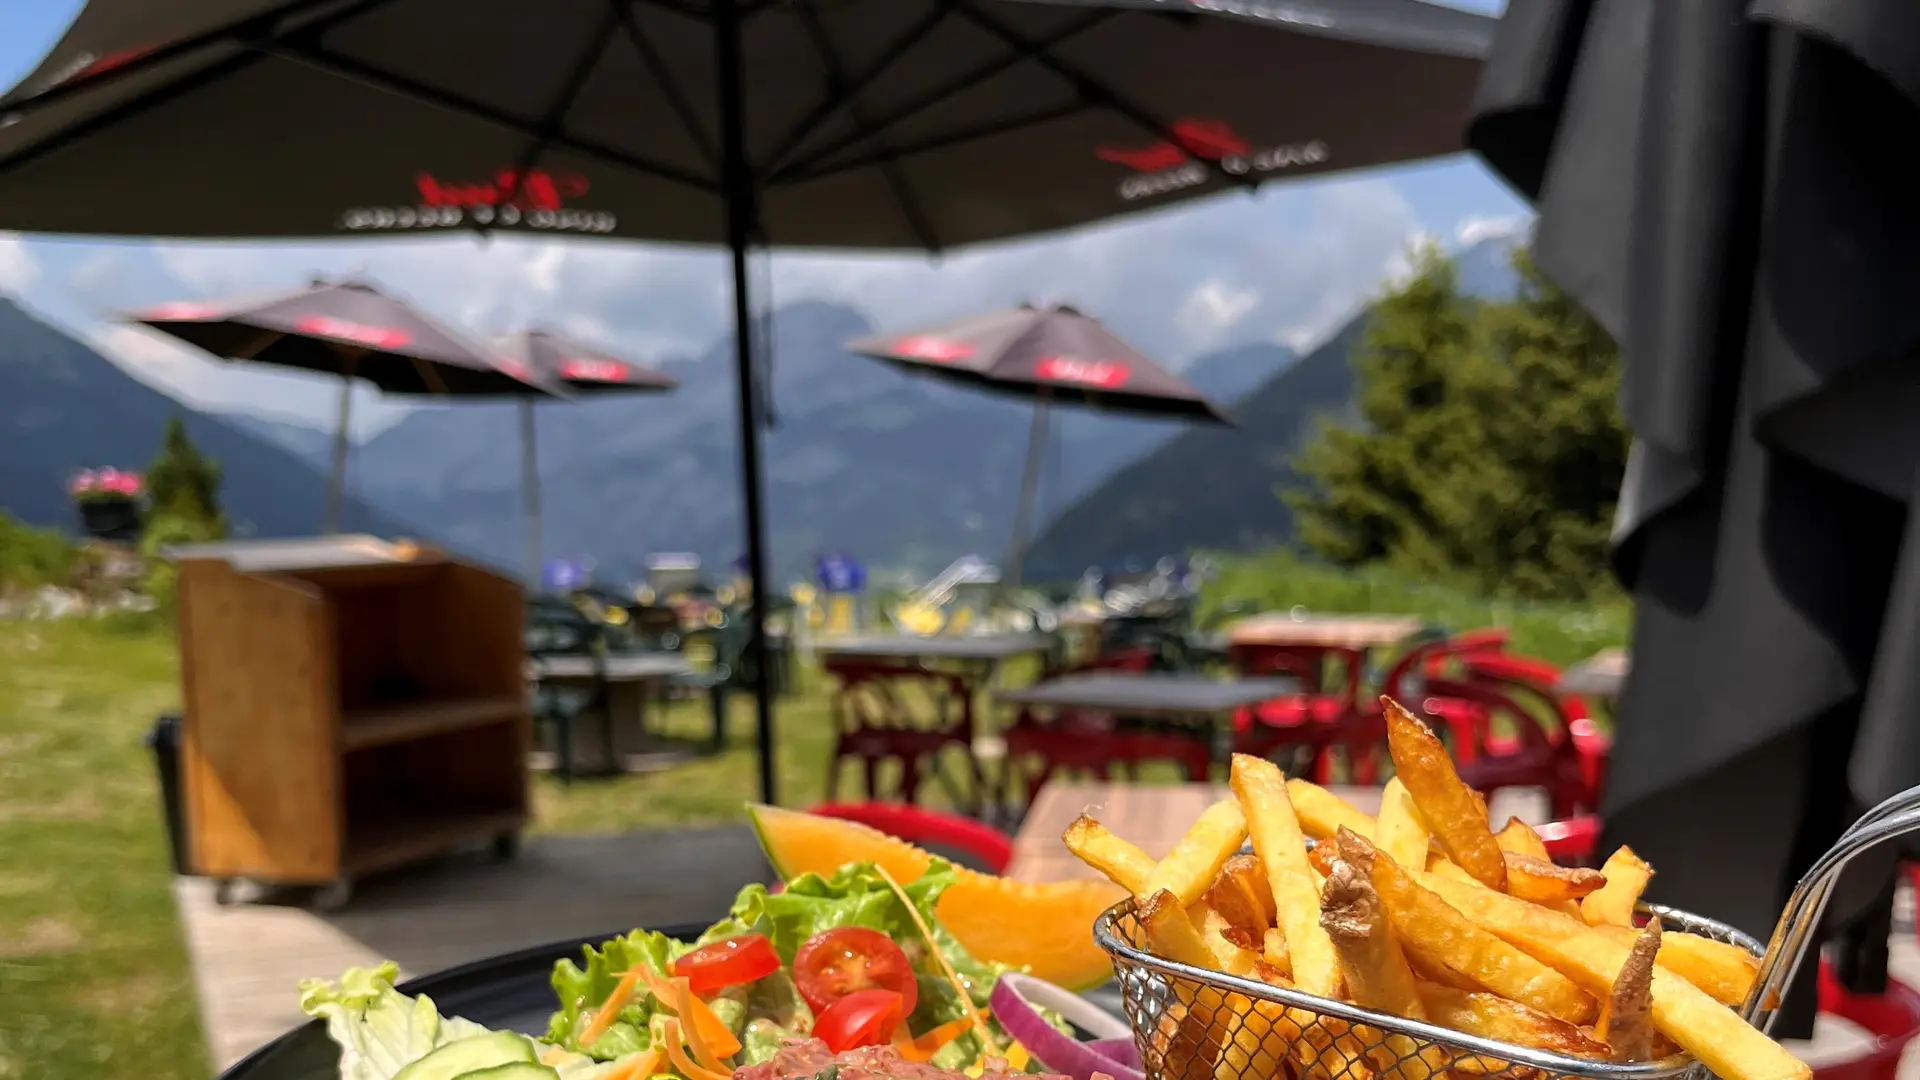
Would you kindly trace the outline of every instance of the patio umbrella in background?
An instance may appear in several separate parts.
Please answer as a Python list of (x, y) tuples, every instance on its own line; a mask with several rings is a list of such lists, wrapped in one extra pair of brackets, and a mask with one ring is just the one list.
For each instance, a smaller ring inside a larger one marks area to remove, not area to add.
[[(1074, 226), (1283, 178), (1454, 154), (1494, 20), (1413, 0), (652, 0), (469, 0), (451, 37), (443, 0), (173, 0), (92, 0), (42, 65), (0, 103), (0, 230), (214, 237), (415, 236), (443, 229), (526, 229), (552, 236), (602, 236), (724, 244), (729, 250), (746, 535), (756, 595), (769, 595), (759, 462), (766, 376), (753, 362), (747, 249), (768, 244), (931, 251)], [(771, 698), (757, 693), (762, 799), (773, 802)], [(751, 611), (749, 664), (765, 671), (764, 604)]]
[[(596, 348), (534, 328), (496, 338), (502, 369), (517, 375), (533, 374), (543, 383), (562, 386), (572, 395), (591, 396), (620, 393), (660, 393), (676, 389), (678, 382), (658, 370), (614, 357)], [(520, 395), (519, 407), (523, 460), (522, 486), (526, 555), (530, 582), (538, 589), (542, 578), (540, 485), (534, 405), (543, 392), (529, 384), (528, 391)]]
[(908, 334), (859, 340), (846, 345), (848, 351), (890, 362), (909, 372), (1033, 401), (1033, 415), (1016, 509), (1005, 589), (1019, 588), (1033, 505), (1046, 446), (1049, 408), (1056, 402), (1139, 416), (1182, 418), (1225, 425), (1227, 418), (1196, 389), (1155, 364), (1093, 319), (1068, 306), (1023, 306)]
[[(1632, 672), (1624, 691), (1604, 809), (1608, 843), (1629, 843), (1658, 869), (1649, 898), (1725, 919), (1764, 937), (1795, 879), (1860, 811), (1920, 780), (1920, 306), (1920, 200), (1915, 194), (1920, 108), (1920, 6), (1909, 0), (1511, 0), (1484, 77), (1470, 134), (1475, 151), (1538, 205), (1537, 263), (1611, 331), (1623, 352), (1623, 407), (1635, 437), (1616, 522), (1617, 570), (1637, 601)], [(1839, 966), (1860, 987), (1884, 973), (1890, 857), (1841, 884), (1828, 915), (1862, 917)], [(1792, 1035), (1811, 1027), (1811, 979), (1800, 979), (1783, 1020)]]
[(324, 522), (325, 533), (339, 532), (343, 508), (354, 379), (365, 380), (389, 395), (467, 397), (553, 395), (558, 387), (535, 372), (509, 373), (487, 345), (472, 340), (365, 281), (316, 279), (302, 289), (223, 301), (171, 303), (129, 315), (127, 320), (158, 330), (221, 358), (340, 376), (341, 386)]

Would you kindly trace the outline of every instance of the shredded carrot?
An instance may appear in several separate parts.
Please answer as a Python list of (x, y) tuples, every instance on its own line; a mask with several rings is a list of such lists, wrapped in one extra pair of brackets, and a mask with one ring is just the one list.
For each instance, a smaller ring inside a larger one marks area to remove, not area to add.
[(676, 977), (672, 982), (673, 999), (683, 1023), (683, 1030), (696, 1062), (713, 1071), (730, 1075), (732, 1069), (722, 1062), (715, 1049), (709, 1046), (696, 1015), (694, 1002), (698, 1000), (691, 995), (688, 978)]
[(894, 1044), (902, 1056), (911, 1061), (925, 1062), (931, 1059), (940, 1049), (972, 1028), (974, 1023), (970, 1017), (964, 1016), (940, 1025), (915, 1038), (906, 1036), (904, 1025)]
[(609, 1073), (599, 1080), (647, 1080), (661, 1071), (664, 1055), (658, 1046), (631, 1056), (620, 1068)]
[(712, 1070), (689, 1059), (682, 1044), (683, 1033), (677, 1020), (668, 1019), (663, 1022), (662, 1034), (668, 1059), (679, 1072), (690, 1080), (730, 1080), (730, 1074)]
[(607, 999), (593, 1015), (588, 1025), (581, 1035), (580, 1044), (583, 1048), (591, 1045), (609, 1028), (632, 996), (636, 984), (643, 974), (652, 974), (643, 964), (626, 971)]
[(899, 884), (883, 866), (875, 865), (876, 871), (899, 899), (926, 942), (931, 953), (938, 963), (944, 975), (955, 990), (961, 1003), (973, 1025), (978, 1027), (987, 1043), (992, 1046), (991, 1030), (985, 1017), (974, 1005), (965, 985), (942, 953), (927, 924)]
[(541, 1053), (539, 1057), (540, 1063), (550, 1066), (556, 1066), (568, 1056), (568, 1052), (561, 1046), (550, 1046)]
[[(650, 991), (662, 1006), (674, 1011), (686, 1024), (690, 1032), (696, 1032), (721, 1061), (740, 1052), (741, 1044), (731, 1030), (702, 999), (688, 992), (684, 1004), (676, 987), (687, 986), (688, 980), (682, 976), (668, 980), (649, 970), (642, 975)], [(730, 1073), (730, 1067), (718, 1064), (717, 1068)]]

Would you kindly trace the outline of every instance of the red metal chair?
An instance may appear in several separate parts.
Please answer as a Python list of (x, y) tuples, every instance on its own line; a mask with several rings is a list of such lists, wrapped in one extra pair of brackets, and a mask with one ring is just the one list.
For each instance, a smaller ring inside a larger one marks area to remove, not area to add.
[(1857, 1056), (1820, 1065), (1812, 1072), (1816, 1080), (1896, 1080), (1903, 1051), (1920, 1033), (1920, 992), (1898, 981), (1889, 978), (1884, 994), (1850, 994), (1823, 961), (1818, 976), (1819, 1011), (1848, 1021), (1864, 1029), (1874, 1041)]
[(1599, 817), (1584, 815), (1566, 820), (1549, 822), (1536, 827), (1535, 831), (1545, 843), (1549, 854), (1555, 862), (1565, 865), (1582, 866), (1594, 865), (1601, 824)]
[(1503, 653), (1511, 639), (1507, 628), (1491, 627), (1464, 632), (1452, 638), (1450, 648), (1445, 652), (1429, 655), (1423, 663), (1425, 674), (1431, 677), (1445, 677), (1453, 673), (1463, 656), (1489, 653), (1494, 654)]
[[(986, 785), (972, 747), (974, 730), (971, 688), (962, 676), (910, 666), (848, 658), (830, 659), (825, 669), (839, 681), (829, 705), (837, 736), (830, 760), (827, 793), (829, 800), (836, 798), (842, 765), (852, 761), (860, 762), (867, 799), (914, 803), (924, 773), (938, 769), (938, 756), (950, 747), (960, 750), (969, 766), (975, 802)], [(915, 686), (925, 691), (931, 699), (942, 704), (941, 714), (930, 727), (916, 724), (895, 691)], [(889, 760), (899, 763), (899, 778), (892, 790), (881, 787), (881, 766)]]
[(886, 803), (827, 803), (810, 809), (809, 813), (863, 824), (889, 835), (946, 856), (950, 853), (964, 854), (972, 868), (995, 874), (1004, 873), (1013, 856), (1012, 839), (1004, 833), (973, 819), (912, 806)]
[(1434, 702), (1449, 700), (1478, 708), (1490, 729), (1496, 720), (1504, 720), (1517, 736), (1517, 745), (1508, 753), (1483, 755), (1459, 766), (1459, 775), (1469, 786), (1486, 794), (1508, 786), (1546, 789), (1554, 819), (1568, 819), (1597, 810), (1598, 790), (1588, 785), (1583, 766), (1570, 739), (1552, 739), (1535, 714), (1520, 703), (1506, 687), (1490, 680), (1429, 679), (1421, 711), (1430, 711)]
[[(1549, 662), (1512, 654), (1475, 653), (1462, 658), (1462, 664), (1471, 679), (1490, 682), (1516, 693), (1546, 713), (1556, 722), (1557, 730), (1549, 731), (1549, 739), (1568, 742), (1578, 761), (1585, 788), (1584, 799), (1595, 804), (1604, 788), (1611, 750), (1611, 738), (1597, 725), (1582, 698), (1558, 692), (1561, 670)], [(1514, 749), (1490, 735), (1489, 752), (1499, 754)]]

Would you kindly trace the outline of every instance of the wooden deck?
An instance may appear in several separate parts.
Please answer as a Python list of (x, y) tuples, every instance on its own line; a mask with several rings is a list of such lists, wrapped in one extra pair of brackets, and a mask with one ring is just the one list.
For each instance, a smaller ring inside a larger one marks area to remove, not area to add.
[(176, 891), (211, 1059), (221, 1069), (302, 1021), (296, 985), (304, 977), (336, 978), (347, 968), (395, 960), (407, 975), (423, 974), (475, 959), (558, 939), (674, 923), (713, 921), (723, 914), (743, 884), (770, 877), (758, 844), (745, 826), (603, 837), (537, 837), (511, 862), (497, 862), (483, 855), (458, 856), (360, 884), (346, 910), (326, 916), (297, 905), (293, 895), (218, 906), (210, 882), (192, 879), (178, 880)]

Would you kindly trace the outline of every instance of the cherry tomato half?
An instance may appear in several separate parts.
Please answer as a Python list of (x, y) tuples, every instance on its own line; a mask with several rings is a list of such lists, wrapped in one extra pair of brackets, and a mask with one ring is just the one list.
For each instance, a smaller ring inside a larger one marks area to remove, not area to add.
[(864, 989), (840, 997), (818, 1013), (812, 1033), (837, 1054), (857, 1047), (887, 1044), (907, 1014), (901, 994), (886, 989)]
[(706, 996), (728, 987), (755, 981), (779, 970), (782, 965), (770, 941), (761, 934), (746, 934), (715, 941), (700, 947), (673, 962), (673, 975), (687, 977), (692, 994)]
[(803, 943), (794, 956), (793, 973), (799, 993), (817, 1015), (841, 998), (862, 990), (883, 989), (900, 995), (902, 1016), (910, 1016), (917, 1004), (918, 990), (916, 978), (907, 955), (893, 940), (876, 930), (854, 927), (840, 927), (821, 932)]

